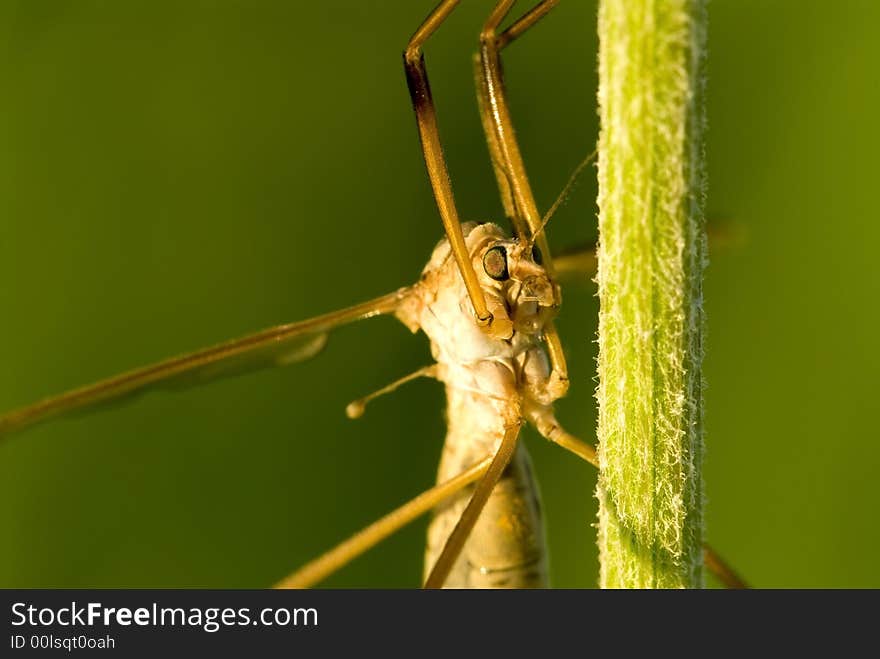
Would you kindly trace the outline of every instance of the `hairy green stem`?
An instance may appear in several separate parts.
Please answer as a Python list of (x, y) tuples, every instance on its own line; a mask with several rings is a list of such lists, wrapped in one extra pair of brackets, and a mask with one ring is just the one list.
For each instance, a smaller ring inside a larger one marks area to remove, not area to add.
[(648, 588), (701, 587), (702, 487), (700, 474), (702, 447), (702, 324), (701, 283), (706, 247), (703, 208), (701, 63), (705, 30), (705, 10), (702, 0), (602, 0), (599, 11), (600, 55), (599, 227), (598, 276), (600, 305), (598, 373), (599, 511), (600, 585), (607, 588)]

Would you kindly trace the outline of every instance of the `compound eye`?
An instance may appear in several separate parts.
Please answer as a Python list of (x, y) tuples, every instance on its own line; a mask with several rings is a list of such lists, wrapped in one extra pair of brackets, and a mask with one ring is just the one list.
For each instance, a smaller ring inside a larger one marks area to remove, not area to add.
[(532, 250), (532, 259), (535, 264), (539, 265), (543, 265), (543, 257), (542, 253), (537, 245), (533, 245)]
[(507, 262), (507, 254), (506, 249), (502, 246), (495, 246), (488, 250), (483, 257), (483, 264), (486, 274), (493, 279), (497, 281), (504, 281), (510, 278)]

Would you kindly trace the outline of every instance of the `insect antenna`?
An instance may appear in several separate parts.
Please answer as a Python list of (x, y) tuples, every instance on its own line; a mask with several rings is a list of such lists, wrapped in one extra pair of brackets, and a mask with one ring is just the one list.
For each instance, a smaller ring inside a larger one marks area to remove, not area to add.
[(575, 168), (562, 190), (548, 211), (546, 212), (538, 229), (532, 236), (528, 244), (531, 246), (537, 238), (543, 231), (550, 219), (567, 199), (574, 187), (581, 173), (590, 162), (594, 160), (597, 154), (597, 150), (594, 150)]

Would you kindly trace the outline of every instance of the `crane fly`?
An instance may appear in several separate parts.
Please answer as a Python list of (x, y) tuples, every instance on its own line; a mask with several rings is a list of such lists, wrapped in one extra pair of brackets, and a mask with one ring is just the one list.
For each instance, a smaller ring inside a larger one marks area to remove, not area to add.
[[(474, 61), (478, 106), (510, 234), (495, 223), (460, 222), (443, 151), (422, 47), (459, 4), (458, 0), (442, 0), (413, 34), (404, 52), (404, 67), (428, 175), (445, 234), (416, 283), (364, 303), (300, 322), (283, 325), (139, 369), (52, 397), (0, 417), (0, 439), (55, 417), (136, 396), (145, 391), (189, 385), (255, 368), (286, 365), (315, 357), (325, 345), (328, 333), (340, 326), (376, 316), (394, 315), (411, 331), (427, 334), (435, 362), (348, 406), (349, 417), (360, 416), (369, 400), (417, 377), (432, 377), (445, 385), (449, 429), (435, 486), (277, 583), (281, 587), (306, 587), (314, 584), (417, 517), (433, 510), (425, 558), (425, 587), (546, 587), (547, 559), (539, 500), (528, 454), (518, 439), (522, 424), (531, 423), (543, 437), (596, 466), (595, 449), (565, 430), (555, 417), (553, 405), (568, 389), (568, 368), (554, 321), (561, 302), (560, 281), (566, 274), (591, 272), (596, 263), (590, 251), (552, 258), (544, 229), (557, 204), (543, 215), (538, 211), (513, 129), (501, 67), (501, 52), (541, 20), (559, 0), (542, 0), (503, 30), (499, 28), (516, 0), (500, 0), (483, 24)], [(727, 585), (741, 585), (734, 573), (707, 547), (706, 564)]]

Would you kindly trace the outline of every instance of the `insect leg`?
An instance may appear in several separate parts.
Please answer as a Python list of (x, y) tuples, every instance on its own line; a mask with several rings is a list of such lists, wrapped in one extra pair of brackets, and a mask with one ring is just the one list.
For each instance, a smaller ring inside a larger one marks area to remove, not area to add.
[(460, 0), (442, 0), (412, 36), (404, 52), (404, 63), (407, 81), (419, 132), (423, 154), (438, 210), (453, 253), (473, 306), (477, 323), (484, 328), (490, 328), (493, 318), (473, 267), (464, 239), (440, 139), (435, 109), (430, 89), (425, 62), (421, 47), (455, 8)]
[(498, 37), (497, 42), (498, 49), (502, 49), (531, 27), (557, 5), (559, 0), (543, 0), (516, 21)]
[(554, 264), (558, 276), (564, 281), (580, 281), (587, 282), (595, 275), (598, 263), (595, 243), (564, 251), (556, 257)]
[(424, 585), (428, 589), (442, 587), (462, 550), (465, 543), (499, 479), (512, 458), (516, 448), (519, 431), (519, 424), (507, 428), (501, 443), (487, 471), (477, 485), (471, 498), (444, 546)]
[[(549, 409), (544, 407), (535, 407), (526, 410), (526, 416), (542, 436), (557, 444), (598, 468), (596, 449), (591, 445), (579, 439), (562, 428)], [(704, 564), (711, 573), (715, 575), (726, 588), (739, 589), (749, 587), (709, 544), (703, 542), (703, 550)]]
[[(507, 100), (501, 68), (500, 51), (538, 21), (557, 4), (557, 0), (543, 0), (499, 36), (497, 32), (498, 26), (513, 5), (513, 0), (500, 0), (484, 25), (480, 35), (480, 49), (475, 62), (476, 84), (480, 111), (504, 207), (521, 240), (534, 240), (544, 256), (545, 268), (551, 280), (555, 280), (555, 272), (547, 240), (542, 228), (542, 217), (537, 208), (517, 141)], [(545, 326), (545, 338), (552, 367), (553, 386), (560, 397), (567, 391), (569, 381), (566, 361), (555, 325), (551, 322)], [(557, 302), (561, 298), (556, 285)]]
[(321, 556), (302, 567), (276, 584), (275, 588), (306, 588), (320, 581), (421, 515), (429, 511), (441, 502), (482, 477), (488, 470), (493, 460), (493, 456), (489, 456), (459, 475), (424, 492), (357, 533)]
[(720, 556), (709, 544), (703, 542), (703, 554), (704, 564), (711, 573), (728, 589), (749, 589), (748, 585)]
[(526, 407), (526, 415), (529, 420), (543, 437), (573, 453), (598, 469), (599, 465), (596, 451), (593, 446), (581, 440), (564, 430), (557, 421), (550, 408), (544, 407)]
[[(483, 26), (480, 36), (480, 50), (476, 58), (476, 80), (477, 92), (484, 129), (495, 166), (496, 175), (506, 213), (513, 213), (513, 220), (519, 239), (530, 239), (541, 227), (541, 218), (529, 183), (521, 153), (517, 142), (506, 96), (501, 69), (500, 50), (549, 11), (556, 4), (556, 0), (544, 0), (520, 19), (506, 32), (499, 36), (496, 30), (512, 6), (515, 0), (500, 0)], [(548, 274), (553, 275), (549, 248), (542, 234), (536, 240), (547, 264)]]

